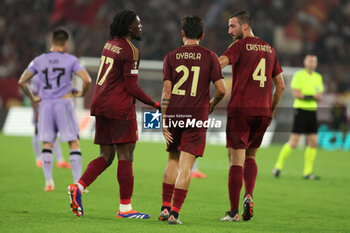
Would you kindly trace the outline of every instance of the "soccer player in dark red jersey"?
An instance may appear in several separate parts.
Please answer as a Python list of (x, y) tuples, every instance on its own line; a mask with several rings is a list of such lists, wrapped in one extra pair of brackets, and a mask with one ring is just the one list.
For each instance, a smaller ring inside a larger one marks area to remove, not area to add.
[[(253, 194), (257, 173), (257, 166), (255, 160), (256, 153), (261, 144), (265, 131), (270, 123), (282, 94), (284, 90), (284, 81), (282, 75), (282, 70), (277, 59), (274, 49), (268, 44), (254, 35), (252, 31), (252, 19), (248, 12), (240, 11), (235, 13), (230, 17), (228, 25), (228, 33), (233, 37), (234, 41), (219, 59), (222, 68), (229, 64), (232, 64), (232, 90), (227, 112), (228, 117), (227, 120), (226, 135), (229, 161), (230, 165), (228, 182), (229, 194), (231, 208), (221, 220), (226, 221), (239, 221), (238, 208), (242, 184), (244, 179), (245, 189), (243, 212), (242, 216), (243, 220), (250, 220), (253, 215)], [(275, 87), (272, 94), (273, 83)]]
[(119, 184), (120, 198), (120, 205), (116, 218), (133, 218), (146, 219), (151, 216), (148, 214), (140, 213), (132, 209), (131, 202), (131, 198), (133, 191), (134, 178), (132, 169), (133, 155), (135, 144), (138, 139), (135, 106), (135, 98), (146, 104), (160, 109), (159, 103), (154, 101), (141, 90), (137, 83), (140, 57), (138, 49), (130, 42), (134, 39), (139, 40), (141, 37), (142, 27), (138, 14), (132, 11), (124, 10), (115, 16), (110, 27), (110, 40), (106, 42), (102, 52), (101, 61), (94, 94), (91, 106), (91, 115), (96, 117), (96, 121), (95, 144), (100, 144), (100, 156), (96, 159), (90, 162), (86, 170), (78, 182), (69, 186), (68, 191), (71, 203), (71, 208), (75, 214), (79, 217), (83, 215), (83, 208), (81, 198), (82, 191), (87, 187), (112, 163), (117, 151), (118, 163), (117, 179)]
[[(219, 101), (224, 97), (226, 89), (218, 59), (215, 53), (198, 45), (203, 36), (203, 24), (202, 19), (196, 16), (188, 16), (183, 18), (181, 28), (182, 35), (184, 46), (178, 48), (171, 52), (165, 57), (163, 67), (163, 74), (164, 82), (161, 105), (162, 109), (162, 130), (168, 146), (169, 158), (164, 173), (163, 181), (162, 204), (159, 220), (168, 220), (168, 224), (182, 224), (178, 219), (179, 212), (187, 194), (191, 177), (191, 170), (197, 157), (202, 157), (204, 151), (206, 140), (206, 125), (201, 123), (208, 121), (208, 114), (212, 112)], [(214, 83), (216, 90), (213, 98), (210, 102), (210, 82)]]

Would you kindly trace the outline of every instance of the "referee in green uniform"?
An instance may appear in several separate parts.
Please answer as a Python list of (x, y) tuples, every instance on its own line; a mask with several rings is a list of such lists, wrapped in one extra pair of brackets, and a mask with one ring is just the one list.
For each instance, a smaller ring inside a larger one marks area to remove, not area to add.
[(304, 168), (303, 177), (306, 179), (311, 179), (313, 180), (321, 178), (313, 173), (313, 166), (316, 156), (318, 139), (317, 134), (318, 127), (316, 114), (317, 108), (317, 103), (321, 100), (324, 89), (321, 75), (315, 71), (317, 64), (317, 57), (313, 55), (307, 55), (304, 60), (304, 65), (305, 69), (300, 70), (294, 75), (291, 83), (291, 87), (293, 92), (294, 102), (293, 106), (295, 110), (293, 128), (288, 142), (284, 144), (281, 150), (277, 161), (273, 170), (273, 174), (275, 177), (279, 177), (284, 165), (285, 160), (297, 145), (302, 134), (306, 134), (307, 138), (307, 146), (304, 155)]

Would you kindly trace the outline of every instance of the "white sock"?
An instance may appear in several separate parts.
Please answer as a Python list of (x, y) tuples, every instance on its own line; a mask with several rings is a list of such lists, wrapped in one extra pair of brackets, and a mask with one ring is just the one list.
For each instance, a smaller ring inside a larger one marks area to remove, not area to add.
[(70, 153), (70, 161), (73, 177), (73, 182), (77, 182), (80, 179), (82, 170), (82, 159), (80, 150), (76, 149), (78, 150), (71, 150)]
[(45, 185), (46, 187), (50, 185), (54, 188), (54, 182), (51, 178), (51, 180), (47, 180), (45, 181)]
[(80, 191), (83, 192), (84, 190), (83, 184), (82, 186), (80, 183), (76, 183)]
[(42, 163), (44, 175), (46, 180), (48, 181), (53, 179), (52, 176), (52, 170), (53, 158), (52, 151), (48, 149), (43, 149), (42, 156), (41, 156), (43, 164)]
[(121, 212), (127, 212), (132, 210), (132, 206), (131, 203), (129, 204), (124, 205), (126, 204), (120, 204), (119, 209)]

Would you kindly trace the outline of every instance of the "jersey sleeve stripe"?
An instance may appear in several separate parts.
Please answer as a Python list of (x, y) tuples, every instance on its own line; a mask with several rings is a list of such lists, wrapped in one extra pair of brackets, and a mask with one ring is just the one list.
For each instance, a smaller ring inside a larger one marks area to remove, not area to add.
[(236, 40), (232, 42), (228, 47), (229, 48), (239, 40)]
[(135, 61), (137, 61), (139, 56), (138, 55), (138, 50), (128, 39), (127, 41), (131, 48), (133, 52), (133, 57)]

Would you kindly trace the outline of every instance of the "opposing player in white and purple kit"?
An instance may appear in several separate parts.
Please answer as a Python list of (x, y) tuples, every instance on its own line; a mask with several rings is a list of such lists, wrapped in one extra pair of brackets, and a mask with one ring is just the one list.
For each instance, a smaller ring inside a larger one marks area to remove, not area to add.
[[(35, 129), (34, 135), (33, 135), (32, 139), (32, 143), (35, 156), (36, 160), (36, 166), (42, 168), (41, 151), (40, 152), (41, 147), (41, 143), (39, 139), (38, 130), (37, 123), (38, 125), (38, 112), (40, 103), (36, 103), (34, 102), (32, 103), (33, 109), (33, 119), (32, 121), (34, 125)], [(63, 157), (61, 148), (57, 139), (56, 139), (53, 145), (53, 151), (57, 161), (56, 166), (59, 168), (71, 168), (70, 164), (65, 161)], [(39, 95), (40, 87), (40, 81), (37, 74), (31, 79), (30, 88), (31, 90), (34, 95)]]
[[(57, 29), (52, 34), (50, 42), (51, 48), (49, 53), (45, 53), (35, 58), (21, 76), (19, 84), (24, 93), (34, 102), (40, 102), (38, 122), (38, 132), (39, 138), (43, 143), (42, 155), (43, 167), (46, 183), (44, 191), (54, 191), (54, 184), (52, 176), (52, 166), (53, 159), (52, 152), (53, 144), (56, 139), (58, 131), (62, 142), (68, 142), (70, 149), (70, 162), (72, 169), (74, 182), (78, 181), (81, 175), (81, 154), (80, 150), (78, 122), (73, 103), (72, 97), (81, 97), (85, 95), (91, 83), (91, 79), (88, 73), (80, 64), (76, 57), (64, 52), (67, 46), (68, 34), (64, 29)], [(39, 79), (40, 85), (39, 95), (33, 95), (28, 86), (28, 82), (36, 73)], [(72, 83), (72, 74), (79, 76), (83, 81), (82, 91), (76, 91)]]

